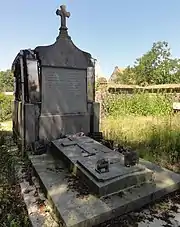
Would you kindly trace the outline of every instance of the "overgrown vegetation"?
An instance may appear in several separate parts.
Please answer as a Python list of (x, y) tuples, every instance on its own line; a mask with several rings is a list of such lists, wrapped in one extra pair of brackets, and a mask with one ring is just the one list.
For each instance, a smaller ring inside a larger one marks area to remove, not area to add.
[[(139, 151), (141, 157), (160, 163), (160, 164), (170, 168), (178, 167), (180, 159), (180, 125), (179, 127), (180, 118), (179, 114), (174, 115), (172, 112), (172, 105), (173, 95), (158, 92), (155, 94), (134, 92), (134, 94), (109, 94), (105, 95), (102, 105), (102, 113), (103, 117), (102, 122), (102, 130), (109, 139), (112, 139), (126, 146), (130, 146)], [(143, 86), (157, 84), (167, 84), (180, 83), (180, 59), (174, 58), (172, 56), (170, 47), (168, 43), (164, 41), (161, 41), (153, 43), (152, 48), (135, 61), (133, 66), (129, 66), (120, 72), (117, 71), (116, 76), (111, 78), (111, 81), (122, 84), (131, 84)]]
[(7, 70), (5, 71), (0, 71), (0, 92), (12, 92), (14, 89), (14, 82), (13, 75), (11, 71), (12, 70)]
[(125, 94), (115, 95), (107, 95), (103, 102), (105, 116), (102, 120), (101, 127), (106, 137), (120, 143), (125, 146), (129, 146), (139, 151), (141, 157), (167, 167), (176, 171), (179, 171), (180, 152), (180, 114), (172, 114), (172, 96), (165, 94), (157, 94), (140, 93), (136, 94), (130, 95)]
[(8, 96), (2, 93), (0, 93), (0, 122), (7, 120), (9, 120), (12, 116), (12, 104), (13, 96)]
[(139, 116), (163, 116), (168, 115), (171, 113), (172, 109), (172, 95), (168, 94), (156, 93), (151, 94), (142, 92), (138, 92), (138, 93), (134, 92), (134, 94), (108, 94), (106, 95), (104, 100), (103, 101), (103, 108), (106, 114), (106, 115), (115, 116), (124, 116), (128, 115)]
[(15, 165), (13, 164), (18, 163), (16, 159), (18, 156), (17, 150), (13, 144), (11, 132), (5, 131), (3, 130), (5, 129), (0, 129), (0, 167), (1, 165), (0, 172), (0, 227), (27, 227), (31, 226), (28, 218), (26, 208), (22, 198), (21, 195), (20, 187), (17, 181), (15, 173)]

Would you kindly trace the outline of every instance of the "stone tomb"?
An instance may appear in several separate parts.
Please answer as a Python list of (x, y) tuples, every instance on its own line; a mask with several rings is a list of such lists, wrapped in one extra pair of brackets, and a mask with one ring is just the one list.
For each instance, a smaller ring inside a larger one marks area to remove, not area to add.
[[(140, 160), (139, 165), (128, 168), (124, 166), (123, 155), (111, 150), (92, 139), (88, 137), (77, 137), (71, 135), (82, 131), (86, 134), (99, 132), (99, 104), (95, 102), (94, 63), (90, 54), (80, 50), (76, 47), (67, 33), (66, 18), (71, 14), (65, 10), (65, 6), (61, 6), (57, 11), (57, 15), (61, 16), (61, 24), (60, 33), (55, 43), (48, 46), (39, 46), (32, 51), (28, 50), (20, 52), (14, 62), (14, 72), (16, 80), (17, 91), (21, 91), (18, 86), (23, 84), (22, 89), (24, 93), (25, 100), (21, 100), (21, 93), (16, 91), (15, 110), (13, 124), (13, 131), (19, 134), (25, 134), (21, 138), (26, 140), (26, 143), (32, 144), (40, 140), (52, 141), (48, 151), (41, 155), (32, 155), (28, 154), (36, 173), (44, 187), (47, 197), (52, 203), (55, 212), (66, 227), (78, 227), (91, 226), (120, 215), (139, 208), (169, 193), (178, 189), (180, 184), (180, 175), (174, 173), (144, 160)], [(85, 181), (90, 190), (83, 199), (79, 194), (79, 187), (72, 188), (68, 181), (72, 174), (79, 176), (79, 180), (75, 179), (75, 183), (79, 185)], [(96, 171), (97, 161), (103, 158), (108, 159), (109, 163), (109, 172), (100, 173)], [(36, 74), (27, 67), (27, 71), (31, 71), (20, 76), (20, 72), (25, 72), (26, 70), (22, 70), (28, 63), (31, 59), (36, 66)], [(63, 135), (72, 134), (63, 139), (58, 139)], [(32, 82), (32, 86), (28, 89), (28, 82)], [(36, 77), (35, 82), (31, 77), (32, 75)], [(23, 77), (25, 83), (20, 83)]]
[[(60, 138), (62, 134), (65, 135), (70, 133), (73, 134), (82, 131), (87, 135), (91, 135), (99, 132), (99, 115), (100, 107), (99, 103), (95, 102), (95, 59), (92, 58), (91, 54), (81, 50), (75, 45), (68, 33), (66, 25), (66, 17), (71, 15), (66, 10), (66, 6), (60, 6), (56, 13), (61, 17), (61, 23), (60, 32), (56, 40), (53, 44), (45, 46), (39, 46), (32, 50), (23, 50), (19, 52), (14, 61), (12, 67), (15, 79), (15, 98), (13, 116), (13, 132), (15, 137), (25, 142), (27, 149), (31, 148), (36, 151), (38, 147), (45, 145), (50, 141)], [(24, 84), (20, 82), (24, 80)]]
[[(90, 227), (96, 225), (114, 217), (122, 215), (128, 212), (136, 210), (156, 200), (169, 193), (179, 189), (180, 185), (180, 175), (167, 170), (147, 161), (140, 159), (138, 166), (128, 168), (123, 166), (122, 161), (122, 156), (119, 154), (86, 137), (79, 138), (75, 141), (71, 139), (60, 139), (53, 141), (48, 153), (41, 155), (28, 155), (38, 176), (45, 190), (47, 197), (52, 204), (53, 209), (63, 226), (70, 227), (82, 227), (86, 226)], [(109, 168), (110, 173), (98, 174), (94, 171), (96, 162), (102, 154), (110, 159), (112, 163)], [(70, 171), (79, 176), (79, 180), (72, 178)], [(91, 191), (88, 191), (83, 183), (85, 180)]]
[[(108, 148), (96, 141), (88, 137), (78, 137), (69, 136), (68, 138), (60, 139), (53, 141), (51, 151), (54, 155), (59, 156), (60, 159), (63, 159), (70, 171), (71, 171), (85, 181), (89, 187), (90, 191), (101, 197), (102, 196), (109, 195), (128, 188), (139, 185), (145, 182), (152, 181), (153, 177), (153, 172), (144, 166), (140, 164), (130, 167), (124, 167), (124, 156), (118, 152), (112, 150)], [(96, 171), (96, 164), (98, 160), (103, 158), (107, 159), (109, 162), (109, 171), (100, 173)]]

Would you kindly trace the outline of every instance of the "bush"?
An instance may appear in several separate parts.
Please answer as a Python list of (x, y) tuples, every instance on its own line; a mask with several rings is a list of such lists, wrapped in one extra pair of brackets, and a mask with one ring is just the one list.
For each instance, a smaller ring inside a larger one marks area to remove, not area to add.
[(13, 96), (8, 96), (2, 93), (0, 93), (0, 122), (7, 120), (9, 120), (12, 116), (12, 104)]
[(165, 94), (155, 93), (157, 94), (152, 94), (140, 92), (140, 93), (136, 92), (138, 93), (130, 94), (107, 94), (103, 101), (103, 108), (107, 116), (125, 116), (129, 115), (138, 116), (162, 116), (169, 115), (172, 110), (172, 99), (171, 95)]

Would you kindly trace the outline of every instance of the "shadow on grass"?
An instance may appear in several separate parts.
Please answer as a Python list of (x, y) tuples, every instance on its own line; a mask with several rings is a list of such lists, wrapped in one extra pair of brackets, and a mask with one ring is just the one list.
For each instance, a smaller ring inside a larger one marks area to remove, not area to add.
[(9, 226), (23, 227), (21, 226), (27, 227), (31, 226), (28, 218), (26, 209), (25, 204), (22, 198), (21, 193), (20, 185), (17, 182), (15, 171), (15, 163), (17, 162), (18, 152), (12, 139), (12, 132), (10, 131), (0, 130), (0, 227)]

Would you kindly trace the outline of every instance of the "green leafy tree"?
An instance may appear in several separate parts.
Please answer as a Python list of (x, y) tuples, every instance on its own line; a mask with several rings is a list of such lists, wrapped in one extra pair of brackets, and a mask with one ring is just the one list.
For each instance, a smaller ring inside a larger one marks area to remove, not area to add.
[(11, 71), (12, 70), (7, 70), (5, 71), (1, 71), (0, 74), (0, 91), (2, 92), (9, 91), (7, 92), (12, 92), (14, 88), (14, 80), (13, 75)]
[(96, 84), (95, 87), (96, 85), (96, 90), (103, 86), (106, 86), (107, 84), (107, 79), (103, 77), (101, 77), (96, 80)]
[(104, 77), (100, 77), (97, 79), (97, 83), (102, 84), (107, 84), (107, 79)]
[(140, 58), (136, 60), (134, 67), (134, 71), (136, 75), (136, 80), (137, 84), (143, 85), (154, 84), (177, 83), (180, 83), (180, 78), (177, 77), (177, 72), (179, 72), (180, 68), (180, 60), (178, 59), (173, 59), (170, 50), (169, 46), (167, 42), (163, 41), (164, 42), (158, 42), (154, 43), (151, 49), (151, 50), (146, 53)]
[(136, 84), (136, 76), (134, 72), (134, 68), (133, 68), (129, 66), (122, 72), (119, 72), (113, 81), (113, 82), (123, 84)]
[(167, 42), (163, 41), (158, 41), (160, 42), (155, 42), (150, 50), (141, 57), (137, 59), (132, 67), (128, 66), (123, 72), (117, 74), (117, 76), (114, 81), (114, 82), (124, 84), (136, 84), (144, 86), (146, 85), (155, 84), (163, 84), (176, 83), (180, 83), (180, 59), (172, 58), (171, 51), (169, 46)]

